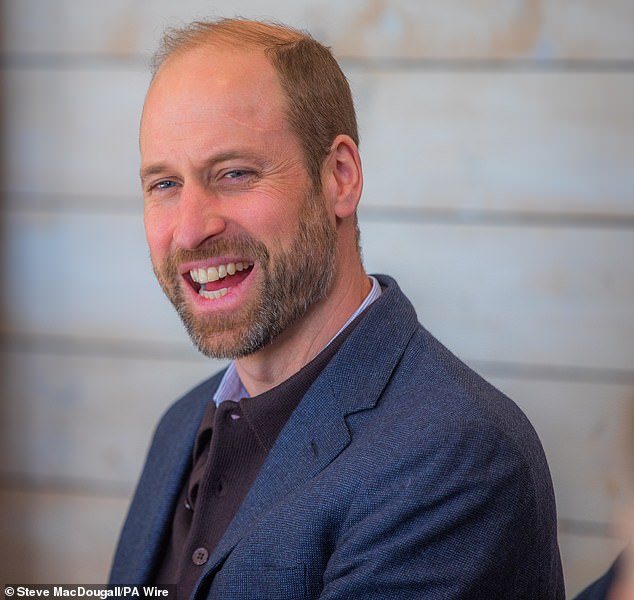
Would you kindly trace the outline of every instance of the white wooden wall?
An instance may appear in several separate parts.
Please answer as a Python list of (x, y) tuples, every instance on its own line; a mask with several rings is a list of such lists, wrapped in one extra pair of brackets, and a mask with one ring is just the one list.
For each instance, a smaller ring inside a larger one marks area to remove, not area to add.
[(514, 398), (534, 422), (548, 453), (558, 500), (561, 546), (570, 596), (603, 570), (621, 548), (613, 524), (628, 495), (634, 400), (634, 8), (631, 0), (319, 0), (224, 1), (184, 0), (6, 0), (0, 9), (2, 118), (0, 237), (1, 298), (0, 513), (0, 581), (96, 583), (105, 579), (116, 537), (156, 419), (175, 397), (219, 367), (197, 356), (152, 276), (144, 240), (138, 183), (137, 125), (148, 76), (145, 63), (165, 24), (212, 15), (270, 17), (307, 29), (334, 49), (351, 81), (359, 112), (366, 183), (361, 220), (366, 268), (395, 275), (415, 303), (422, 322), (458, 354)]

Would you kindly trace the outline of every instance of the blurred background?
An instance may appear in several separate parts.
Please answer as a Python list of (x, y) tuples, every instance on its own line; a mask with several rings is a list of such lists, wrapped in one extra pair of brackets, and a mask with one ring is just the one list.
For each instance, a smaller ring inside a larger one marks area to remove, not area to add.
[(221, 366), (197, 356), (153, 277), (143, 234), (137, 146), (138, 120), (149, 76), (146, 64), (165, 26), (201, 17), (241, 15), (277, 19), (307, 30), (334, 50), (351, 82), (359, 116), (366, 184), (360, 217), (367, 270), (393, 274), (416, 305), (421, 322), (462, 358), (517, 401), (538, 429), (550, 462), (558, 502), (560, 539), (569, 597), (604, 570), (623, 547), (615, 523), (630, 497), (634, 393), (634, 6), (631, 0), (288, 0), (252, 1), (154, 0), (5, 0), (0, 6), (0, 272), (2, 279), (0, 302), (0, 583), (99, 583), (106, 579), (112, 552), (154, 426), (161, 413), (177, 396)]

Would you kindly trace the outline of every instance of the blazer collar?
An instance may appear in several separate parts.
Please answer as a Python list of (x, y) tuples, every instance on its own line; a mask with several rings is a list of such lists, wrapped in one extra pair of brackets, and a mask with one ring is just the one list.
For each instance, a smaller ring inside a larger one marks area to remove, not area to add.
[(264, 511), (321, 471), (336, 458), (350, 442), (350, 435), (345, 419), (349, 414), (374, 407), (418, 325), (415, 310), (392, 279), (385, 276), (376, 276), (384, 289), (382, 295), (369, 308), (367, 313), (303, 398), (278, 437), (245, 500), (210, 558), (209, 565), (201, 581), (219, 568), (227, 556), (248, 530), (251, 523)]

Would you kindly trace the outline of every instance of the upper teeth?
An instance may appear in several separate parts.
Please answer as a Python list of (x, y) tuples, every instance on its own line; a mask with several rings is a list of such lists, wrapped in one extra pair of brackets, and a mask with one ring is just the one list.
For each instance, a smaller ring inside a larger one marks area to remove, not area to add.
[(200, 284), (204, 284), (209, 282), (213, 282), (223, 278), (229, 275), (233, 275), (238, 271), (242, 271), (249, 268), (252, 264), (245, 262), (237, 262), (235, 263), (230, 263), (207, 268), (199, 268), (190, 270), (190, 275), (193, 281)]

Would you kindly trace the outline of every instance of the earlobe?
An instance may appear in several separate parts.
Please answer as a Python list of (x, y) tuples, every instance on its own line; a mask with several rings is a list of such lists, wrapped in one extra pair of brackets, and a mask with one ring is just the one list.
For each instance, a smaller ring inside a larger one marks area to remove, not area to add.
[(347, 135), (338, 135), (334, 140), (328, 158), (326, 159), (325, 188), (329, 193), (335, 214), (338, 219), (344, 219), (354, 215), (361, 196), (363, 185), (362, 167), (358, 150), (356, 143)]

